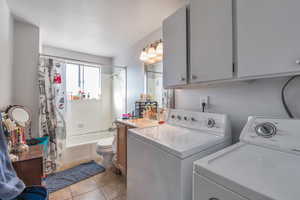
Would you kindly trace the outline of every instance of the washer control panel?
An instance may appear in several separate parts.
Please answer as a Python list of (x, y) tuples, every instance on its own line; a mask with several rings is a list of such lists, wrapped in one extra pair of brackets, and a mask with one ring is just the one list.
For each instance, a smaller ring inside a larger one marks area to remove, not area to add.
[(222, 114), (205, 113), (199, 112), (190, 111), (182, 110), (170, 110), (169, 113), (167, 123), (176, 125), (188, 128), (200, 130), (207, 130), (215, 132), (218, 134), (222, 134), (224, 133), (226, 128), (227, 116)]
[(206, 123), (208, 128), (214, 128), (216, 124), (216, 123), (215, 119), (211, 118), (207, 119), (207, 122)]
[(268, 122), (262, 122), (264, 123), (257, 124), (254, 128), (257, 135), (265, 138), (270, 138), (276, 135), (277, 132), (277, 128), (275, 124)]
[(283, 149), (291, 151), (300, 153), (300, 120), (290, 119), (280, 119), (256, 117), (250, 117), (240, 136), (240, 140), (248, 143), (252, 143), (256, 144), (270, 147)]

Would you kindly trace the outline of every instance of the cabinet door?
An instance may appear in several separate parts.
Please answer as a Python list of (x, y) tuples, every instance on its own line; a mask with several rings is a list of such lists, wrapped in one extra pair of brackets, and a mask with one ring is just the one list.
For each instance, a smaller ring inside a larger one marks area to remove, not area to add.
[(117, 129), (117, 166), (121, 171), (125, 176), (127, 172), (127, 126), (126, 126), (122, 124), (118, 124)]
[(229, 79), (233, 77), (233, 57), (232, 12), (232, 0), (191, 0), (190, 11), (190, 79), (192, 83), (212, 81)]
[(300, 14), (299, 9), (300, 5), (300, 1), (294, 0), (237, 0), (237, 10), (238, 66), (238, 76), (241, 77), (278, 76), (278, 75), (298, 73), (300, 72), (300, 28), (299, 24)]
[(163, 70), (163, 82), (164, 88), (168, 88), (187, 84), (187, 23), (186, 25), (187, 19), (187, 11), (185, 6), (163, 21), (163, 35), (164, 47)]

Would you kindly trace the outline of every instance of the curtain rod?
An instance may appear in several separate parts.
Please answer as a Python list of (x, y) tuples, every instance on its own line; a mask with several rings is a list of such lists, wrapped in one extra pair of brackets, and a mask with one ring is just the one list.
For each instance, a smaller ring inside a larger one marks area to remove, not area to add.
[[(45, 54), (40, 54), (41, 57), (46, 57), (55, 59), (59, 59), (67, 61), (79, 62), (80, 63), (93, 65), (102, 66), (109, 66), (109, 64), (106, 64), (93, 62), (82, 60), (81, 60), (70, 58), (58, 56), (56, 56)], [(112, 63), (110, 66), (118, 68), (126, 68), (126, 66), (114, 66)]]

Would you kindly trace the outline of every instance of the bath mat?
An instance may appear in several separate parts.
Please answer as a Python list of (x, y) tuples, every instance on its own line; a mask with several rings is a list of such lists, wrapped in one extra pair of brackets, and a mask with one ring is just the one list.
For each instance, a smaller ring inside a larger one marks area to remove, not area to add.
[(92, 161), (87, 163), (81, 164), (75, 167), (59, 172), (50, 175), (45, 179), (45, 183), (46, 187), (50, 193), (57, 191), (71, 185), (93, 176), (97, 174), (101, 173), (105, 171), (105, 168), (94, 161)]

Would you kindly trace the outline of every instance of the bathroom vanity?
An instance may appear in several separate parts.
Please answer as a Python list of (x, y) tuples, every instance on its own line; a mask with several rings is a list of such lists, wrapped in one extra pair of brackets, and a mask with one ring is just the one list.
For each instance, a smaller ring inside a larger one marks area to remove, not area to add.
[(137, 128), (143, 128), (147, 127), (156, 126), (158, 125), (158, 121), (141, 118), (142, 119), (130, 119), (126, 120), (120, 119), (116, 121), (117, 127), (117, 155), (116, 166), (121, 172), (125, 177), (127, 174), (127, 135), (128, 129)]

